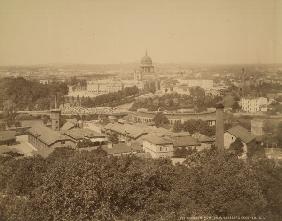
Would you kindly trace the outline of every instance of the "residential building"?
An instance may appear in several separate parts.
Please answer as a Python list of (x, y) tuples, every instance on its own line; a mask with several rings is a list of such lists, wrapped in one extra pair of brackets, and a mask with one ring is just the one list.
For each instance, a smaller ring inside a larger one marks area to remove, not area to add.
[(105, 132), (109, 134), (110, 133), (116, 133), (120, 142), (129, 142), (133, 140), (135, 140), (142, 136), (147, 134), (147, 132), (143, 129), (135, 125), (127, 124), (114, 123), (110, 123), (105, 126)]
[(243, 111), (251, 113), (262, 112), (266, 112), (267, 110), (268, 101), (267, 98), (263, 97), (257, 97), (251, 98), (243, 97), (245, 98), (241, 98), (240, 103), (241, 107)]
[(164, 158), (169, 157), (169, 158), (173, 156), (173, 143), (170, 139), (163, 137), (151, 134), (152, 135), (147, 135), (144, 137), (143, 144), (143, 150), (146, 152), (151, 154), (152, 158)]

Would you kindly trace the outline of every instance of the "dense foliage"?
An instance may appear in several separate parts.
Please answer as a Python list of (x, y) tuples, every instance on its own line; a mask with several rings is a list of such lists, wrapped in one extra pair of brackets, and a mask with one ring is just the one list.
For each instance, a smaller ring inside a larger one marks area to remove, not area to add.
[(230, 150), (234, 152), (236, 155), (241, 156), (243, 153), (244, 152), (243, 147), (244, 146), (240, 139), (239, 138), (235, 138), (237, 139), (232, 143), (231, 142), (230, 149)]
[(196, 112), (200, 111), (204, 111), (208, 108), (214, 107), (216, 103), (218, 103), (221, 99), (221, 97), (214, 97), (209, 95), (205, 95), (205, 93), (202, 88), (195, 87), (197, 88), (191, 88), (191, 94), (189, 95), (183, 95), (175, 93), (170, 94), (166, 94), (162, 96), (158, 97), (154, 97), (146, 98), (139, 99), (134, 102), (131, 108), (132, 111), (135, 111), (140, 108), (146, 108), (150, 111), (163, 110), (173, 110), (189, 108), (194, 108)]
[(67, 85), (61, 82), (55, 82), (45, 85), (38, 82), (34, 81), (27, 80), (21, 77), (16, 78), (6, 78), (0, 79), (0, 109), (2, 110), (6, 108), (10, 109), (11, 105), (13, 105), (14, 109), (21, 110), (45, 110), (50, 108), (50, 105), (54, 105), (54, 99), (56, 95), (57, 97), (58, 104), (63, 103), (63, 96), (67, 94), (68, 90)]
[(183, 123), (177, 121), (173, 126), (173, 131), (175, 132), (179, 132), (183, 131), (188, 132), (191, 134), (198, 133), (208, 136), (214, 136), (215, 134), (215, 126), (210, 126), (207, 121), (204, 121), (200, 119), (198, 120), (191, 119), (191, 120), (186, 121)]
[(158, 112), (153, 119), (154, 122), (157, 127), (165, 126), (165, 125), (169, 124), (169, 120), (168, 119), (162, 112)]
[(173, 166), (170, 161), (165, 159), (155, 160), (138, 158), (134, 156), (114, 157), (107, 157), (101, 149), (91, 152), (79, 151), (63, 148), (55, 151), (45, 159), (38, 157), (24, 158), (0, 157), (0, 216), (2, 220), (13, 221), (27, 220), (31, 221), (58, 220), (135, 220), (178, 220), (182, 217), (201, 216), (261, 216), (273, 221), (281, 220), (282, 167), (276, 167), (273, 161), (263, 159), (259, 161), (240, 161), (236, 155), (229, 152), (218, 154), (216, 150), (204, 151), (200, 153), (193, 152), (187, 157), (185, 164)]
[(112, 107), (135, 101), (134, 100), (134, 96), (138, 95), (139, 91), (139, 89), (135, 86), (131, 87), (127, 87), (119, 91), (111, 93), (99, 95), (93, 98), (87, 97), (73, 98), (80, 101), (81, 105), (85, 107), (107, 106), (112, 106)]

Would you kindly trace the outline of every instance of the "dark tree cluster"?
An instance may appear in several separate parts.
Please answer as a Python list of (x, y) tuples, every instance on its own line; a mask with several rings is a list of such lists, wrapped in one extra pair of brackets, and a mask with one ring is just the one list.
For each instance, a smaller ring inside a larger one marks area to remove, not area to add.
[(183, 131), (188, 132), (191, 134), (198, 133), (208, 136), (214, 136), (215, 134), (215, 126), (210, 126), (207, 121), (204, 121), (200, 119), (198, 120), (191, 119), (191, 120), (186, 121), (183, 123), (179, 122), (175, 122), (175, 123), (173, 126), (173, 131), (175, 132), (179, 132)]
[(156, 82), (152, 81), (149, 81), (145, 83), (144, 86), (144, 91), (147, 92), (151, 93), (155, 93), (157, 89), (156, 86)]
[(104, 106), (110, 106), (112, 107), (120, 105), (131, 102), (134, 100), (134, 96), (138, 95), (139, 91), (139, 89), (135, 86), (131, 87), (127, 87), (119, 91), (111, 93), (100, 95), (93, 98), (87, 97), (88, 98), (83, 97), (79, 98), (75, 98), (81, 101), (81, 105), (85, 107), (89, 107)]
[(183, 109), (188, 108), (194, 108), (196, 112), (199, 112), (204, 111), (208, 108), (214, 107), (216, 103), (218, 103), (221, 99), (222, 98), (218, 96), (214, 97), (209, 95), (205, 95), (205, 93), (203, 89), (199, 87), (194, 87), (196, 88), (191, 88), (190, 93), (190, 95), (183, 95), (175, 93), (170, 94), (166, 94), (160, 97), (145, 98), (136, 100), (133, 104), (131, 108), (132, 111), (135, 111), (140, 108), (146, 108), (150, 111), (163, 110), (175, 110), (183, 108)]
[(182, 147), (180, 148), (176, 148), (174, 151), (174, 157), (186, 158), (187, 157), (192, 154), (196, 153), (198, 151), (195, 149)]
[(158, 112), (153, 119), (154, 122), (157, 127), (159, 127), (164, 126), (169, 124), (169, 120), (168, 119), (162, 112)]
[(45, 110), (50, 108), (50, 106), (54, 106), (54, 101), (56, 95), (58, 103), (59, 104), (64, 102), (64, 97), (68, 92), (68, 88), (66, 84), (61, 82), (55, 82), (45, 85), (38, 83), (40, 82), (27, 80), (21, 77), (16, 78), (4, 78), (0, 80), (0, 109), (2, 110), (9, 106), (13, 105), (14, 109), (21, 110)]
[(84, 148), (97, 146), (101, 143), (99, 142), (92, 142), (92, 141), (88, 139), (84, 139), (80, 141), (77, 143), (77, 148)]
[(164, 159), (155, 160), (151, 159), (144, 159), (133, 156), (109, 157), (100, 149), (90, 152), (73, 150), (66, 148), (61, 148), (56, 150), (45, 159), (40, 157), (18, 158), (10, 156), (0, 157), (0, 216), (3, 221), (18, 221), (27, 220), (31, 221), (64, 220), (72, 221), (79, 220), (124, 220), (128, 221), (135, 220), (151, 221), (156, 220), (179, 220), (183, 217), (200, 216), (261, 216), (267, 220), (280, 221), (282, 217), (281, 207), (282, 187), (282, 168), (278, 166), (271, 160), (263, 159), (256, 161), (242, 161), (234, 154), (230, 152), (224, 152), (219, 155), (215, 149), (207, 151), (190, 153), (183, 165), (173, 166), (170, 160)]

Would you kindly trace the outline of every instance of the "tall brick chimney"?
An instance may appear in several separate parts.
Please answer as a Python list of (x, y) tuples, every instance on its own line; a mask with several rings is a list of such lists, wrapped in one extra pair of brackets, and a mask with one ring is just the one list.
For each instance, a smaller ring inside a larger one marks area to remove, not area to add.
[(224, 116), (223, 118), (224, 112), (224, 106), (221, 102), (220, 104), (217, 104), (216, 109), (216, 145), (219, 150), (223, 150), (224, 148)]

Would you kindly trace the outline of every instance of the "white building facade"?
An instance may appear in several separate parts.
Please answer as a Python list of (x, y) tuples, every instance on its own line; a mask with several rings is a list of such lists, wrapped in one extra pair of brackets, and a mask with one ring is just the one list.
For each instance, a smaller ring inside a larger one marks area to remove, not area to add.
[(165, 140), (161, 138), (157, 138), (155, 141), (155, 137), (151, 137), (148, 139), (145, 138), (143, 141), (143, 150), (151, 155), (152, 158), (171, 158), (173, 155), (173, 143), (170, 141)]
[(260, 97), (256, 98), (241, 98), (240, 103), (241, 107), (243, 111), (251, 113), (262, 112), (266, 112), (267, 110), (268, 101), (267, 98), (263, 97)]

